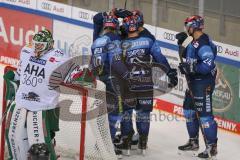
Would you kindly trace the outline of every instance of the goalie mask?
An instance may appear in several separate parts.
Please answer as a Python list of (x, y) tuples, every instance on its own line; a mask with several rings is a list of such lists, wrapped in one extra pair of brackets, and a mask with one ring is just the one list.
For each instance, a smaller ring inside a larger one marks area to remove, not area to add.
[(45, 30), (40, 31), (36, 34), (34, 35), (32, 43), (34, 50), (35, 56), (39, 58), (40, 57), (45, 54), (45, 53), (53, 48), (54, 41), (52, 35), (52, 34), (49, 30), (43, 29)]

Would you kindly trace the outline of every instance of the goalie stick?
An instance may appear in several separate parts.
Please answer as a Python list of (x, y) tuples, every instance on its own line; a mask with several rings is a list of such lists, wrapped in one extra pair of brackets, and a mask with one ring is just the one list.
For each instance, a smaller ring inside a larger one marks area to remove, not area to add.
[[(207, 148), (208, 148), (206, 135), (205, 133), (201, 122), (199, 113), (195, 105), (195, 102), (193, 93), (191, 88), (189, 84), (189, 79), (188, 75), (185, 75), (186, 80), (187, 82), (187, 86), (191, 97), (194, 105), (195, 113), (196, 111), (196, 116), (200, 125), (199, 124), (200, 128), (200, 129), (202, 133), (206, 149)], [(192, 42), (193, 38), (192, 36), (188, 36), (183, 42), (182, 45), (179, 45), (179, 54), (180, 62), (183, 63), (183, 54), (187, 46)], [(211, 158), (212, 157), (209, 150), (208, 151), (208, 156)]]
[[(8, 111), (8, 110), (13, 103), (15, 99), (15, 96), (12, 96), (10, 100), (10, 101), (7, 102), (7, 104), (6, 109), (2, 115), (1, 119), (0, 120), (0, 126), (1, 126), (7, 115)], [(16, 83), (11, 81), (8, 82), (11, 83), (11, 84), (14, 88), (15, 95), (16, 94), (17, 88), (18, 88)], [(5, 94), (5, 98), (8, 98), (6, 96)], [(11, 87), (6, 87), (9, 88)], [(10, 90), (9, 93), (11, 90), (10, 88)]]

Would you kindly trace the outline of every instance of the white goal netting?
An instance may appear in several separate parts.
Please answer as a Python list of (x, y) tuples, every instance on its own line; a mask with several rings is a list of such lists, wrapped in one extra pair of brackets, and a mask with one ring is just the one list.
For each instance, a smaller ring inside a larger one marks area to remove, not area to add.
[[(60, 114), (60, 132), (56, 135), (57, 147), (58, 153), (61, 154), (61, 157), (73, 159), (98, 160), (112, 160), (117, 159), (114, 152), (114, 148), (111, 139), (109, 128), (108, 118), (107, 113), (106, 102), (105, 85), (101, 82), (97, 80), (97, 88), (95, 89), (90, 88), (80, 93), (80, 89), (72, 85), (71, 88), (62, 86), (61, 90), (64, 90), (65, 94), (61, 94), (60, 100), (60, 104), (61, 109)], [(85, 109), (84, 107), (84, 101), (82, 96), (84, 93), (88, 96), (85, 98), (87, 104)], [(87, 114), (82, 114), (83, 111)]]

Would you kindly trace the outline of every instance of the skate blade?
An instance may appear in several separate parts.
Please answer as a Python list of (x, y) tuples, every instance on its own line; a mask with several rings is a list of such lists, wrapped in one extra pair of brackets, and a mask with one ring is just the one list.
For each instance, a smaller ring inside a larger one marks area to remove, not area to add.
[(118, 160), (119, 159), (122, 159), (123, 158), (122, 155), (117, 155)]
[(143, 156), (147, 155), (146, 154), (146, 149), (139, 149), (139, 154)]
[(137, 150), (138, 149), (138, 145), (131, 145), (131, 150)]
[(178, 155), (187, 155), (193, 157), (197, 157), (198, 155), (198, 149), (191, 151), (186, 151), (178, 150)]
[(130, 156), (130, 149), (128, 150), (122, 150), (122, 154), (126, 156)]
[(214, 156), (207, 158), (201, 158), (197, 156), (195, 156), (199, 159), (197, 160), (217, 160), (217, 158), (218, 157)]

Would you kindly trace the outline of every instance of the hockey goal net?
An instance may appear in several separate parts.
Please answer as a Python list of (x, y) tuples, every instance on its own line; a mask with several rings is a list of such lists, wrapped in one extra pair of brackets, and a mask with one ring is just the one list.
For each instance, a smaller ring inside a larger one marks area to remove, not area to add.
[[(105, 85), (101, 82), (97, 80), (97, 85), (96, 89), (88, 88), (83, 88), (77, 85), (73, 85), (61, 86), (61, 90), (65, 93), (61, 93), (58, 107), (60, 108), (59, 125), (60, 130), (56, 134), (56, 145), (55, 149), (58, 155), (60, 155), (60, 159), (64, 159), (68, 160), (72, 159), (89, 160), (113, 160), (117, 159), (114, 151), (114, 147), (111, 141), (111, 139), (107, 114), (106, 107), (106, 102)], [(0, 160), (8, 159), (8, 153), (4, 136), (6, 119), (3, 119), (1, 127), (1, 133)], [(8, 102), (4, 99), (6, 92), (6, 86), (4, 83), (3, 92), (2, 117), (6, 116), (5, 115), (6, 106)], [(4, 71), (5, 73), (9, 70), (17, 70), (11, 67), (6, 67)]]

